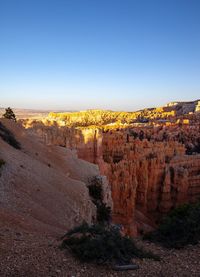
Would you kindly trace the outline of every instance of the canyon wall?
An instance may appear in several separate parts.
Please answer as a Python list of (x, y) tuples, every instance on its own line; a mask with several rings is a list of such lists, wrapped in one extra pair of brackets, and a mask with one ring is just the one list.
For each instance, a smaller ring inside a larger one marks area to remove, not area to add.
[[(76, 150), (78, 157), (87, 161), (98, 164), (102, 175), (107, 176), (104, 180), (104, 194), (105, 202), (111, 205), (113, 200), (113, 222), (124, 225), (127, 234), (134, 235), (151, 230), (167, 212), (178, 205), (183, 203), (196, 201), (200, 196), (200, 151), (200, 130), (199, 117), (191, 115), (186, 118), (181, 117), (172, 123), (158, 121), (153, 125), (144, 124), (136, 125), (132, 127), (111, 130), (97, 127), (73, 127), (59, 126), (56, 124), (50, 125), (40, 122), (33, 122), (28, 125), (29, 131), (36, 133), (44, 143), (49, 144), (57, 145)], [(112, 201), (110, 195), (110, 188), (112, 193)]]
[(102, 169), (109, 180), (112, 189), (113, 207), (113, 221), (124, 225), (129, 234), (135, 235), (139, 232), (143, 232), (148, 230), (150, 226), (154, 227), (160, 218), (172, 208), (183, 203), (196, 201), (200, 196), (200, 155), (185, 155), (185, 146), (175, 141), (163, 142), (148, 141), (147, 139), (140, 140), (132, 137), (124, 131), (118, 131), (104, 134), (103, 138), (102, 149), (103, 159), (107, 166)]

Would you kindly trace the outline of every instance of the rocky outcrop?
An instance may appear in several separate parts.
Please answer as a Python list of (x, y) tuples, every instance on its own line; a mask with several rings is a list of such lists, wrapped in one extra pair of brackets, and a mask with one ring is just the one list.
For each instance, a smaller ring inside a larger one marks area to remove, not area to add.
[(200, 100), (198, 101), (197, 102), (197, 103), (195, 107), (195, 112), (200, 112)]
[(141, 140), (137, 138), (130, 137), (126, 131), (118, 131), (104, 134), (103, 138), (102, 149), (103, 158), (107, 166), (102, 169), (108, 178), (112, 188), (113, 208), (113, 220), (124, 225), (128, 233), (134, 235), (139, 231), (145, 231), (139, 223), (142, 215), (145, 222), (153, 227), (161, 217), (171, 209), (182, 203), (196, 201), (200, 196), (200, 155), (185, 155), (185, 146), (175, 141), (159, 142), (161, 141), (149, 141), (146, 139)]
[(194, 101), (184, 102), (171, 102), (166, 105), (166, 107), (170, 107), (175, 110), (176, 110), (177, 113), (175, 114), (180, 115), (181, 115), (197, 112), (199, 111), (199, 103), (200, 101), (198, 100)]
[[(55, 121), (54, 123), (47, 121), (42, 123), (36, 122), (29, 126), (29, 132), (37, 133), (43, 142), (50, 145), (58, 145), (75, 150), (79, 158), (98, 164), (102, 175), (108, 177), (109, 185), (106, 180), (105, 187), (106, 202), (111, 203), (113, 200), (113, 221), (124, 225), (127, 232), (132, 235), (146, 231), (156, 226), (159, 220), (171, 209), (182, 203), (196, 201), (200, 196), (200, 127), (199, 123), (200, 117), (199, 112), (175, 117), (170, 121), (166, 121), (158, 118), (154, 121), (134, 124), (127, 126), (126, 124), (120, 129), (109, 125), (102, 127), (98, 126), (86, 127), (75, 127), (59, 126)], [(157, 109), (157, 113), (164, 113), (166, 108), (170, 113), (172, 104), (162, 110)], [(110, 201), (110, 187), (112, 192), (112, 201)], [(180, 105), (180, 103), (176, 103), (175, 106)]]

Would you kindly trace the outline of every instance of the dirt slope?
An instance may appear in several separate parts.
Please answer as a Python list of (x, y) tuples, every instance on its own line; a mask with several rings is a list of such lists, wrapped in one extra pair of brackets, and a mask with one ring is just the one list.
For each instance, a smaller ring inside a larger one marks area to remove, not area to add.
[(98, 170), (96, 166), (81, 160), (78, 160), (75, 154), (70, 151), (63, 148), (51, 146), (45, 146), (33, 135), (29, 135), (24, 129), (13, 122), (8, 120), (1, 120), (1, 123), (12, 132), (21, 145), (21, 151), (14, 148), (0, 138), (0, 157), (7, 163), (1, 168), (0, 187), (0, 225), (6, 223), (16, 228), (21, 228), (29, 231), (61, 234), (68, 229), (84, 220), (90, 222), (95, 213), (95, 208), (88, 195), (88, 190), (84, 182), (91, 176), (98, 174)]

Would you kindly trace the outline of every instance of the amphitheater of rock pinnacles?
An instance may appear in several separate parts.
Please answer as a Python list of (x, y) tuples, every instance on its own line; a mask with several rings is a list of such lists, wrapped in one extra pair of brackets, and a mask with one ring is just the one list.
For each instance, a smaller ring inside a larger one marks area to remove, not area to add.
[[(52, 120), (52, 114), (46, 119), (42, 121), (37, 121), (30, 120), (22, 122), (25, 127), (35, 132), (45, 144), (52, 145), (58, 145), (72, 149), (76, 149), (78, 157), (92, 163), (98, 164), (101, 174), (107, 177), (112, 196), (112, 216), (113, 222), (121, 224), (124, 226), (127, 233), (134, 236), (141, 233), (148, 231), (155, 227), (159, 219), (169, 211), (180, 204), (195, 201), (200, 198), (200, 126), (199, 122), (200, 116), (199, 112), (200, 106), (200, 101), (185, 103), (171, 103), (164, 107), (151, 110), (145, 110), (141, 113), (132, 115), (133, 119), (140, 119), (132, 122), (129, 120), (128, 124), (108, 124), (103, 128), (97, 124), (92, 126), (76, 127), (67, 126), (66, 121), (54, 115)], [(76, 121), (77, 114), (71, 118)], [(95, 111), (98, 116), (100, 111)]]

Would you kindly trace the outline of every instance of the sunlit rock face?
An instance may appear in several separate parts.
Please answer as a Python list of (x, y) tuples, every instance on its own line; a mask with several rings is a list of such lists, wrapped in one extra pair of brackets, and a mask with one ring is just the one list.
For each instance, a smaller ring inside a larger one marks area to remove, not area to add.
[(127, 232), (132, 235), (136, 235), (140, 232), (149, 230), (153, 227), (155, 227), (158, 220), (171, 209), (182, 203), (197, 200), (200, 195), (200, 155), (185, 155), (187, 146), (193, 144), (192, 148), (198, 142), (199, 130), (195, 119), (191, 125), (184, 124), (183, 120), (177, 124), (170, 126), (162, 126), (146, 128), (139, 127), (108, 131), (104, 132), (98, 128), (73, 128), (53, 126), (47, 126), (38, 123), (33, 125), (31, 131), (37, 133), (46, 144), (55, 144), (72, 149), (76, 149), (78, 157), (87, 161), (98, 164), (102, 174), (107, 176), (110, 185), (106, 184), (105, 189), (107, 197), (106, 201), (111, 203), (109, 193), (111, 188), (113, 204), (113, 221), (124, 225)]
[(80, 158), (88, 161), (97, 164), (97, 160), (100, 155), (101, 151), (102, 139), (102, 131), (97, 127), (67, 127), (59, 126), (56, 122), (52, 123), (48, 121), (30, 121), (30, 120), (22, 124), (31, 132), (36, 133), (40, 137), (41, 141), (48, 145), (57, 145), (71, 149), (75, 149), (79, 157)]
[[(28, 126), (30, 132), (36, 133), (44, 143), (49, 144), (57, 145), (76, 150), (78, 157), (93, 163), (98, 164), (102, 175), (106, 176), (109, 182), (105, 181), (105, 198), (107, 202), (113, 202), (113, 222), (123, 224), (127, 233), (134, 236), (141, 232), (145, 232), (154, 228), (159, 220), (169, 211), (178, 205), (183, 203), (196, 201), (200, 196), (200, 114), (198, 111), (199, 100), (191, 103), (171, 103), (166, 107), (148, 110), (147, 115), (153, 117), (162, 114), (163, 116), (147, 122), (144, 120), (120, 127), (122, 125), (108, 124), (104, 127), (100, 126), (64, 126), (57, 121), (53, 120), (48, 120), (41, 122), (25, 122), (27, 128)], [(167, 110), (169, 114), (188, 112), (184, 115), (175, 116), (169, 120), (165, 113)], [(112, 200), (110, 200), (110, 189), (112, 193)], [(142, 110), (142, 114), (147, 113)]]
[(195, 112), (200, 112), (200, 101), (197, 101), (197, 105), (195, 107)]
[[(161, 217), (171, 209), (182, 203), (196, 201), (200, 196), (200, 155), (185, 155), (185, 146), (175, 141), (165, 142), (160, 142), (136, 139), (129, 136), (123, 131), (114, 132), (104, 134), (103, 139), (102, 148), (103, 158), (107, 166), (103, 169), (110, 182), (112, 190), (113, 205), (113, 220), (118, 223), (122, 223), (125, 226), (128, 233), (134, 235), (141, 231), (146, 231), (145, 229), (148, 225), (153, 227)], [(145, 224), (140, 224), (141, 219)]]
[(188, 102), (171, 102), (166, 105), (166, 107), (170, 107), (171, 108), (175, 111), (176, 111), (176, 115), (180, 115), (192, 113), (197, 112), (199, 111), (200, 103), (200, 101), (198, 100), (194, 101)]

